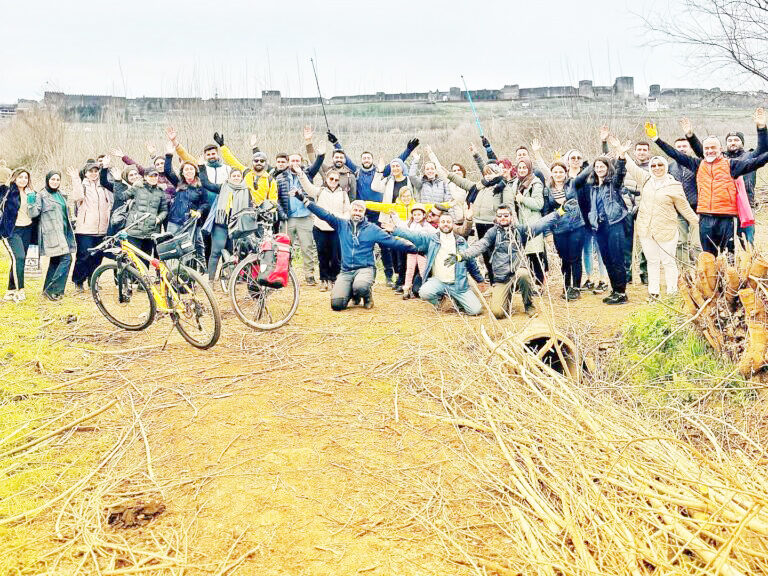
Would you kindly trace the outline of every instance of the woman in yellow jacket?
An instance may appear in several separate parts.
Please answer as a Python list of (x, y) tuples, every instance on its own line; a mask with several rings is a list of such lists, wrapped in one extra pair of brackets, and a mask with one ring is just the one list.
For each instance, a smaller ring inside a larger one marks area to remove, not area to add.
[[(385, 214), (395, 213), (401, 221), (406, 222), (410, 220), (413, 207), (417, 204), (414, 199), (411, 188), (407, 187), (403, 187), (400, 191), (397, 200), (391, 203), (368, 201), (365, 202), (367, 209)], [(420, 204), (424, 206), (427, 212), (432, 209), (433, 204)]]

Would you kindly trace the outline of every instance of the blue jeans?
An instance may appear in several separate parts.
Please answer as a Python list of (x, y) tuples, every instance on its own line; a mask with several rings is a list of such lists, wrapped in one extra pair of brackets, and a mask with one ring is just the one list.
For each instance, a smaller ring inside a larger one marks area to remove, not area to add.
[(597, 245), (596, 235), (593, 230), (585, 229), (585, 241), (583, 249), (583, 258), (585, 271), (588, 277), (591, 277), (594, 269), (593, 266), (593, 256), (596, 251), (597, 254), (599, 274), (601, 278), (607, 276), (607, 271)]
[(446, 293), (462, 311), (471, 316), (479, 315), (482, 311), (482, 305), (477, 296), (469, 288), (461, 292), (455, 290), (454, 285), (445, 283), (435, 277), (431, 277), (427, 281), (423, 283), (419, 291), (419, 297), (430, 302), (435, 306), (439, 305), (441, 297)]
[(224, 225), (214, 224), (210, 237), (211, 237), (211, 252), (208, 264), (208, 274), (210, 282), (214, 282), (216, 271), (221, 255), (223, 249), (226, 248), (229, 240), (227, 227)]
[(64, 293), (72, 258), (69, 253), (62, 255), (50, 258), (46, 275), (42, 291), (50, 296), (58, 296)]

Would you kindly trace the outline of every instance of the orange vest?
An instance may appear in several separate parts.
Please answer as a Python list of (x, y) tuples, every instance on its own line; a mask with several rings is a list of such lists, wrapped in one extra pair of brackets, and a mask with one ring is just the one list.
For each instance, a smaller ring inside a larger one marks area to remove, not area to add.
[(697, 172), (696, 177), (698, 192), (698, 200), (697, 213), (733, 216), (737, 215), (736, 197), (737, 193), (736, 184), (731, 174), (729, 160), (723, 156), (711, 163), (702, 161)]

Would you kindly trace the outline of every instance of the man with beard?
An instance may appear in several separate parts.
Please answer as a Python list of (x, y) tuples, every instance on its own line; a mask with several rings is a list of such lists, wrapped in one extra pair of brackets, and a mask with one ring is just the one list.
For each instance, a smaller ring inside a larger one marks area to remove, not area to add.
[(404, 238), (413, 244), (417, 251), (427, 255), (427, 263), (424, 275), (425, 280), (419, 291), (419, 297), (438, 307), (443, 295), (448, 295), (460, 311), (472, 316), (479, 315), (482, 311), (482, 304), (469, 285), (468, 273), (480, 284), (484, 280), (473, 258), (465, 258), (461, 255), (467, 248), (466, 240), (454, 232), (454, 222), (452, 216), (448, 211), (440, 215), (437, 234), (424, 233), (387, 223), (381, 227), (397, 236)]
[[(633, 259), (638, 258), (641, 282), (647, 285), (647, 264), (644, 254), (639, 248), (639, 242), (635, 242), (634, 233), (635, 222), (637, 214), (637, 205), (635, 199), (640, 193), (638, 184), (632, 177), (625, 177), (624, 186), (624, 200), (630, 215), (624, 219), (625, 235), (627, 240), (624, 250), (624, 259), (627, 279), (628, 283), (632, 280), (633, 272)], [(649, 172), (650, 152), (650, 144), (646, 141), (640, 141), (635, 144), (634, 151), (634, 161), (636, 165), (644, 170)]]
[[(681, 183), (687, 200), (692, 209), (697, 212), (698, 194), (695, 173), (673, 160), (669, 164), (669, 174)], [(679, 235), (677, 247), (677, 260), (682, 263), (690, 265), (694, 261), (696, 256), (692, 251), (693, 245), (699, 243), (692, 243), (690, 238), (688, 222), (680, 215), (678, 219), (679, 227)], [(690, 120), (684, 117), (680, 121), (685, 137), (677, 138), (673, 144), (676, 150), (688, 156), (693, 156), (694, 152), (689, 138), (697, 139), (693, 133)]]
[[(348, 195), (350, 203), (357, 198), (357, 183), (355, 175), (351, 169), (347, 166), (347, 158), (336, 137), (329, 131), (328, 136), (329, 141), (334, 145), (330, 164), (325, 163), (321, 166), (320, 171), (323, 181), (325, 181), (327, 172), (332, 169), (339, 173), (339, 185), (344, 192)], [(310, 162), (314, 162), (316, 157), (314, 147), (312, 141), (313, 132), (310, 126), (305, 126), (304, 131), (304, 135), (306, 151)]]
[(758, 146), (756, 150), (746, 158), (735, 159), (724, 157), (720, 140), (714, 136), (709, 136), (703, 140), (703, 158), (690, 157), (661, 140), (655, 124), (647, 122), (645, 126), (646, 134), (669, 156), (680, 164), (695, 172), (697, 181), (698, 197), (697, 213), (700, 214), (700, 237), (703, 250), (714, 255), (727, 249), (730, 253), (734, 253), (733, 229), (734, 220), (737, 216), (736, 198), (737, 192), (735, 179), (756, 170), (768, 162), (768, 130), (766, 130), (766, 114), (764, 109), (758, 108), (754, 115), (757, 131)]
[(337, 277), (331, 293), (331, 308), (336, 312), (347, 308), (350, 301), (354, 304), (358, 304), (362, 301), (364, 308), (369, 309), (373, 307), (372, 287), (375, 279), (375, 269), (374, 248), (375, 244), (395, 250), (411, 253), (415, 252), (412, 246), (391, 236), (365, 218), (365, 203), (359, 199), (350, 204), (350, 219), (338, 217), (317, 205), (310, 197), (300, 190), (294, 190), (295, 197), (302, 202), (310, 212), (333, 227), (337, 232), (341, 249), (341, 271)]

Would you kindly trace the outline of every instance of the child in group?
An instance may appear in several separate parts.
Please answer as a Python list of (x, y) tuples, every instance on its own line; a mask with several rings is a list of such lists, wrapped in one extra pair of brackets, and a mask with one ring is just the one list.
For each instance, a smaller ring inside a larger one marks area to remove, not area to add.
[[(419, 273), (423, 279), (426, 273), (427, 261), (426, 255), (420, 254), (407, 254), (406, 261), (406, 270), (403, 288), (403, 301), (415, 297), (413, 290), (413, 283), (415, 272), (418, 266)], [(427, 210), (424, 204), (415, 203), (411, 209), (411, 217), (408, 221), (407, 226), (409, 230), (415, 231), (423, 233), (436, 234), (438, 230), (426, 221), (426, 216)]]

